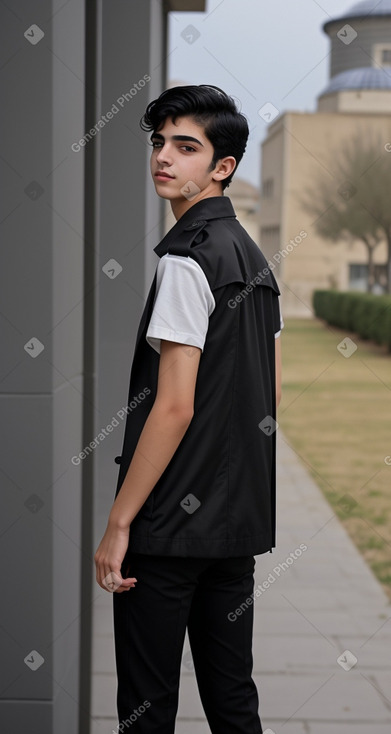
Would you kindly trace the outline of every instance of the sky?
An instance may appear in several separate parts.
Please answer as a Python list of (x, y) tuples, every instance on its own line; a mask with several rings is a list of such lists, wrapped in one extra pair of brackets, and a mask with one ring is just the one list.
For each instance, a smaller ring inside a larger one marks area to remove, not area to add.
[(266, 137), (267, 124), (257, 112), (267, 103), (271, 103), (280, 113), (288, 110), (314, 112), (316, 108), (316, 97), (329, 81), (330, 41), (321, 28), (327, 20), (340, 17), (355, 4), (355, 0), (275, 0), (206, 0), (206, 13), (169, 13), (168, 79), (179, 84), (214, 84), (233, 96), (249, 121), (250, 134), (246, 151), (237, 171), (238, 176), (256, 185), (260, 186), (261, 156), (260, 142)]

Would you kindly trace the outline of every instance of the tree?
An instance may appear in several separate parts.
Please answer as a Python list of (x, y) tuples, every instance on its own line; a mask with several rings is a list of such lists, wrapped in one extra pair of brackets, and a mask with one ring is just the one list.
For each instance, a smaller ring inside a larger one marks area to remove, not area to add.
[(365, 134), (357, 132), (332, 153), (329, 160), (330, 178), (326, 180), (324, 172), (317, 175), (298, 197), (301, 207), (312, 216), (316, 217), (314, 225), (319, 235), (334, 242), (342, 239), (351, 243), (357, 239), (361, 240), (367, 250), (368, 264), (368, 291), (372, 290), (375, 283), (375, 272), (373, 256), (375, 248), (384, 240), (387, 244), (387, 289), (391, 294), (391, 132), (389, 142), (382, 140), (379, 133), (375, 139), (372, 129)]

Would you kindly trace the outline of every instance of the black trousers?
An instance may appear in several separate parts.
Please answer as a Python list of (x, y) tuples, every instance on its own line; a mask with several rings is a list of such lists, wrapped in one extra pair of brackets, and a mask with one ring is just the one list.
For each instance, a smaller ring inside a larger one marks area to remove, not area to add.
[[(124, 556), (123, 574), (137, 577), (136, 587), (120, 594), (113, 592), (114, 633), (117, 674), (117, 708), (119, 721), (116, 731), (140, 734), (174, 734), (178, 703), (180, 672), (185, 634), (187, 627), (191, 650), (191, 655), (202, 705), (212, 734), (263, 734), (258, 711), (259, 702), (257, 689), (252, 677), (253, 602), (248, 603), (238, 612), (234, 612), (253, 594), (255, 560), (253, 556), (220, 559), (206, 558), (162, 557), (135, 553)], [(184, 664), (191, 668), (191, 661), (185, 656)]]

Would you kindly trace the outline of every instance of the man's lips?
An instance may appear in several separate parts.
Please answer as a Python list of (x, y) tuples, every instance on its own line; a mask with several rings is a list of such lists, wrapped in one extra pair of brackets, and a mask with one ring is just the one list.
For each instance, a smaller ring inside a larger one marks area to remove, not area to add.
[(173, 179), (174, 177), (167, 173), (162, 171), (158, 171), (155, 173), (155, 177), (163, 178), (169, 180), (169, 179)]

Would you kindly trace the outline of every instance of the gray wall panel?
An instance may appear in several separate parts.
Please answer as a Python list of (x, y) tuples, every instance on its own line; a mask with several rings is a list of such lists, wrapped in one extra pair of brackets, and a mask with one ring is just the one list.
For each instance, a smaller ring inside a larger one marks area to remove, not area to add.
[[(127, 402), (129, 376), (137, 328), (154, 271), (154, 267), (146, 274), (151, 249), (161, 238), (161, 223), (160, 204), (156, 196), (150, 197), (149, 164), (150, 148), (138, 123), (148, 102), (162, 90), (164, 65), (164, 21), (161, 6), (153, 1), (131, 3), (121, 0), (115, 3), (116, 12), (112, 13), (112, 5), (102, 4), (102, 53), (101, 106), (102, 114), (115, 104), (120, 110), (102, 130), (97, 138), (100, 150), (98, 217), (99, 266), (98, 366), (96, 428), (104, 427)], [(125, 421), (123, 420), (96, 450), (98, 462), (96, 492), (96, 538), (98, 543), (105, 527), (108, 513), (113, 500), (119, 468), (112, 459), (121, 452)], [(113, 280), (109, 278), (100, 269), (113, 257), (123, 269)], [(121, 107), (117, 100), (131, 89), (137, 89)], [(152, 78), (139, 89), (135, 88), (146, 74)], [(157, 261), (156, 255), (152, 252), (153, 261)]]
[[(91, 720), (89, 693), (91, 620), (94, 599), (103, 592), (96, 586), (93, 553), (102, 535), (114, 494), (119, 469), (112, 459), (121, 451), (125, 419), (86, 460), (73, 465), (72, 460), (126, 404), (129, 376), (137, 328), (158, 259), (152, 251), (164, 232), (164, 211), (149, 176), (149, 147), (138, 123), (147, 103), (165, 87), (166, 27), (164, 4), (153, 0), (117, 0), (86, 3), (75, 0), (17, 0), (7, 6), (0, 3), (0, 55), (3, 108), (8, 111), (2, 130), (2, 196), (1, 226), (3, 266), (0, 270), (0, 324), (3, 349), (0, 373), (0, 407), (2, 418), (1, 488), (4, 508), (0, 516), (0, 550), (8, 575), (1, 614), (0, 730), (46, 734), (88, 733)], [(86, 146), (75, 152), (71, 147), (116, 104), (119, 109)], [(34, 671), (23, 660), (34, 649), (44, 657), (44, 663)], [(123, 269), (117, 277), (109, 278), (101, 269), (113, 257)], [(148, 73), (150, 80), (120, 105), (120, 97), (135, 87)], [(45, 346), (36, 357), (34, 349), (24, 349), (34, 336)], [(33, 23), (45, 33), (42, 38), (23, 35)]]
[[(1, 466), (3, 496), (6, 500), (0, 544), (0, 553), (11, 573), (1, 614), (3, 675), (0, 706), (0, 731), (38, 731), (43, 734), (77, 731), (78, 712), (81, 534), (81, 471), (69, 462), (75, 444), (81, 445), (82, 410), (83, 221), (84, 156), (75, 157), (70, 148), (74, 129), (83, 131), (84, 105), (84, 4), (42, 1), (34, 3), (20, 0), (8, 8), (1, 4), (2, 62), (2, 93), (7, 116), (3, 125), (2, 154), (7, 162), (1, 168), (4, 191), (1, 233), (6, 264), (0, 276), (2, 342), (6, 359), (2, 364), (0, 406), (3, 421)], [(23, 347), (35, 336), (45, 345), (43, 351), (33, 358)], [(23, 659), (36, 649), (45, 661), (33, 671)], [(45, 33), (34, 45), (23, 35), (33, 23)]]

